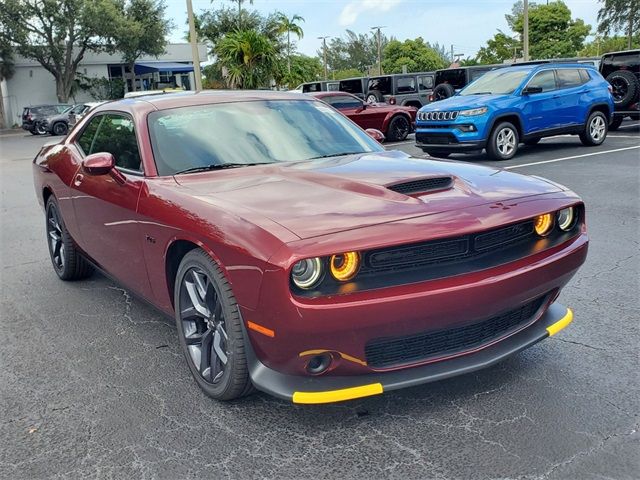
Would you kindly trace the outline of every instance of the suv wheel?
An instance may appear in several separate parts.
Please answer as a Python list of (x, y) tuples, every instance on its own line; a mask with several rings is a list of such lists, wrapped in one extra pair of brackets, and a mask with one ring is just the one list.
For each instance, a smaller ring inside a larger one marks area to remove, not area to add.
[(623, 123), (624, 117), (622, 116), (615, 116), (612, 122), (608, 127), (610, 131), (614, 131), (618, 129), (621, 125)]
[(607, 119), (603, 113), (599, 111), (594, 111), (589, 117), (584, 130), (580, 135), (580, 139), (583, 144), (587, 146), (596, 146), (603, 143), (607, 134)]
[(58, 122), (53, 125), (52, 130), (53, 134), (56, 135), (61, 136), (66, 135), (68, 130), (68, 126), (63, 122)]
[(607, 75), (606, 80), (612, 85), (612, 95), (614, 99), (614, 103), (617, 108), (623, 108), (634, 102), (638, 97), (638, 91), (640, 90), (640, 86), (638, 80), (632, 72), (623, 70), (619, 70)]
[(450, 97), (455, 94), (455, 90), (451, 85), (446, 83), (438, 84), (434, 89), (432, 93), (434, 101), (442, 100)]
[(410, 131), (410, 123), (408, 119), (403, 115), (397, 115), (391, 119), (388, 127), (386, 136), (388, 141), (401, 141), (405, 139), (408, 135)]
[(35, 134), (38, 135), (45, 135), (48, 133), (46, 129), (39, 123), (37, 123), (35, 127)]
[(380, 91), (376, 90), (370, 90), (366, 97), (366, 102), (371, 104), (372, 103), (384, 103), (384, 97)]
[(518, 149), (519, 139), (518, 132), (515, 126), (509, 122), (501, 122), (492, 131), (486, 146), (487, 153), (490, 158), (497, 160), (507, 160), (512, 158), (516, 153)]

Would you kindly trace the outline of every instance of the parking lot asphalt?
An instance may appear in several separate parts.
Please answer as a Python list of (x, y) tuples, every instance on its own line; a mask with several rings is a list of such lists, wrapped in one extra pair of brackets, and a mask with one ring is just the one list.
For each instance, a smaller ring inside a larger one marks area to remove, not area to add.
[[(480, 157), (452, 157), (546, 177), (572, 188), (585, 199), (591, 244), (587, 262), (563, 292), (560, 301), (574, 309), (576, 319), (566, 330), (490, 369), (448, 380), (346, 403), (315, 407), (295, 406), (260, 393), (233, 403), (219, 403), (203, 395), (192, 379), (180, 350), (174, 324), (100, 274), (81, 282), (58, 281), (50, 264), (45, 243), (43, 215), (37, 204), (31, 178), (31, 161), (40, 145), (52, 139), (19, 134), (0, 137), (1, 222), (0, 226), (0, 479), (62, 478), (404, 478), (633, 479), (640, 473), (639, 389), (640, 301), (640, 123), (628, 122), (599, 148), (584, 148), (576, 137), (545, 138), (537, 147), (526, 147), (512, 160), (499, 163)], [(423, 156), (410, 141), (387, 146)]]

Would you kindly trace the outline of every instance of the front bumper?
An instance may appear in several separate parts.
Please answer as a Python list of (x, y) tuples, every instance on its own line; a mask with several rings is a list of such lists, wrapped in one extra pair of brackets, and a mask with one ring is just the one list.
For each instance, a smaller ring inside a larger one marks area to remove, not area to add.
[(316, 404), (337, 402), (379, 394), (384, 392), (432, 382), (482, 369), (497, 363), (512, 355), (525, 349), (565, 328), (573, 319), (572, 310), (554, 302), (538, 320), (526, 328), (507, 338), (481, 350), (454, 358), (425, 365), (387, 372), (373, 373), (355, 376), (298, 376), (281, 373), (267, 367), (256, 357), (246, 332), (245, 337), (251, 380), (256, 388), (279, 398), (302, 404)]
[(425, 150), (436, 151), (462, 152), (469, 151), (477, 151), (485, 148), (486, 140), (479, 137), (478, 132), (472, 132), (461, 135), (455, 133), (454, 129), (449, 130), (425, 129), (418, 127), (416, 131), (416, 146)]

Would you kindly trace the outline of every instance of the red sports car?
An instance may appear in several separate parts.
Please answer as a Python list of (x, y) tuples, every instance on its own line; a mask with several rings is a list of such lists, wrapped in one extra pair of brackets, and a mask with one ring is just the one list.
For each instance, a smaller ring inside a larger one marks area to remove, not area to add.
[(415, 130), (416, 115), (418, 110), (414, 107), (399, 106), (382, 103), (368, 103), (349, 93), (333, 91), (335, 92), (319, 92), (310, 94), (335, 108), (364, 129), (370, 128), (380, 130), (385, 136), (388, 141), (400, 141), (405, 139), (407, 135)]
[(563, 329), (572, 319), (572, 312), (554, 301), (588, 254), (584, 206), (577, 194), (553, 182), (488, 167), (411, 158), (402, 152), (387, 151), (348, 119), (319, 100), (298, 93), (221, 91), (169, 94), (116, 101), (97, 107), (57, 144), (43, 148), (33, 162), (35, 189), (45, 212), (48, 247), (55, 272), (63, 281), (85, 278), (97, 267), (174, 319), (187, 364), (199, 386), (212, 397), (229, 401), (256, 388), (296, 403), (324, 403), (362, 397), (445, 378), (489, 366)]

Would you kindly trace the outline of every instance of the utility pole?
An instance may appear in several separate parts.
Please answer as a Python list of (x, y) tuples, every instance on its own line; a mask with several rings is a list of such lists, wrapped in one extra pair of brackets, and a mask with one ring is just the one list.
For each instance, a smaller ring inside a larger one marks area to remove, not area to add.
[(192, 0), (186, 0), (187, 4), (190, 42), (192, 50), (192, 56), (194, 71), (194, 85), (196, 92), (200, 92), (202, 89), (202, 81), (199, 56), (197, 44), (197, 37), (193, 12)]
[(451, 48), (451, 64), (455, 63), (454, 62), (454, 46), (452, 43)]
[(377, 51), (378, 71), (378, 75), (382, 75), (381, 54), (381, 29), (386, 28), (385, 26), (374, 26), (376, 27), (371, 27), (371, 30), (376, 30), (377, 32)]
[(529, 61), (529, 17), (528, 0), (524, 0), (523, 23), (523, 58), (524, 62)]
[(322, 40), (323, 44), (323, 53), (324, 73), (324, 81), (328, 80), (327, 61), (327, 52), (326, 39), (330, 37), (327, 36), (322, 36), (324, 37), (316, 37), (321, 40)]

